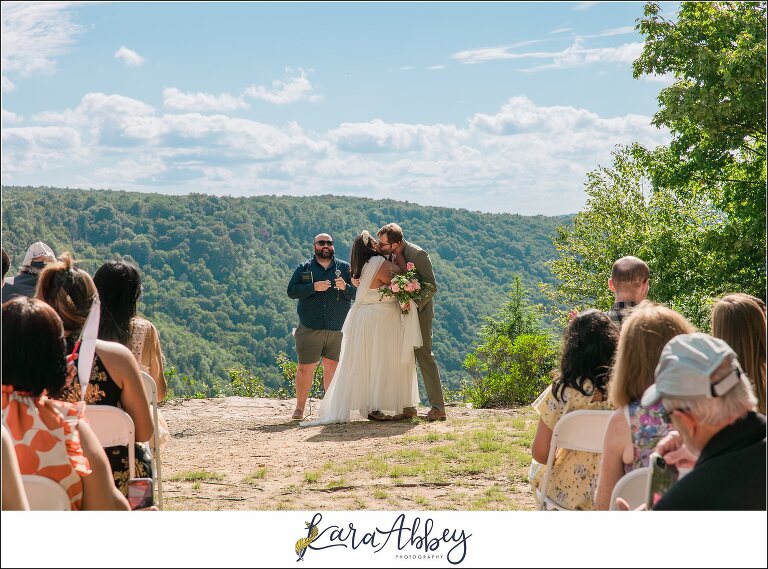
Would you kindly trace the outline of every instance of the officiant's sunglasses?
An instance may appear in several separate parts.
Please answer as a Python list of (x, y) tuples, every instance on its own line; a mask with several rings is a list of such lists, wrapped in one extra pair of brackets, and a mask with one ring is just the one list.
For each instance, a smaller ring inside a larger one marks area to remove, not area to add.
[(315, 242), (315, 245), (324, 246), (333, 246), (333, 241), (331, 240), (325, 241), (327, 240), (319, 240)]

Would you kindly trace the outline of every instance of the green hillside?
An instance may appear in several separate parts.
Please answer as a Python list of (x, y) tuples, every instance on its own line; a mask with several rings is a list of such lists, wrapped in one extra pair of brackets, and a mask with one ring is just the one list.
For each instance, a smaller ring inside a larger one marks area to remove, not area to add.
[[(91, 275), (105, 261), (122, 257), (136, 261), (144, 276), (144, 295), (139, 309), (158, 326), (169, 367), (173, 364), (179, 372), (169, 383), (177, 396), (197, 391), (210, 394), (229, 388), (225, 368), (242, 366), (262, 378), (268, 386), (277, 387), (282, 379), (274, 359), (281, 350), (296, 357), (290, 330), (298, 324), (295, 302), (286, 296), (287, 281), (298, 263), (312, 255), (312, 238), (319, 232), (330, 232), (337, 244), (336, 255), (348, 261), (351, 241), (364, 228), (373, 232), (387, 221), (399, 222), (407, 238), (430, 252), (438, 282), (434, 350), (449, 387), (457, 387), (465, 355), (469, 352), (483, 318), (503, 304), (515, 273), (533, 292), (532, 301), (546, 303), (537, 286), (539, 282), (551, 282), (553, 277), (544, 262), (556, 256), (551, 240), (556, 226), (569, 221), (567, 217), (527, 217), (505, 214), (489, 214), (385, 200), (333, 196), (303, 197), (263, 196), (244, 198), (220, 197), (198, 194), (177, 196), (116, 191), (18, 187), (3, 187), (2, 243), (11, 256), (13, 274), (30, 244), (42, 239), (58, 253), (69, 250)], [(185, 374), (192, 382), (178, 381)]]

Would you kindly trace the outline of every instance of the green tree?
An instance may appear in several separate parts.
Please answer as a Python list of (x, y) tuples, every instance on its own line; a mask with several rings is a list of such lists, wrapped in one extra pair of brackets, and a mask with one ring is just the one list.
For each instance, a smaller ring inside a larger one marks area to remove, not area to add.
[(470, 376), (470, 381), (465, 383), (462, 392), (464, 399), (477, 407), (492, 407), (508, 405), (523, 405), (531, 403), (549, 382), (549, 374), (556, 364), (557, 349), (549, 335), (544, 333), (541, 321), (543, 307), (530, 305), (527, 299), (527, 290), (521, 286), (520, 278), (516, 276), (508, 294), (509, 299), (493, 317), (487, 317), (479, 333), (479, 344), (465, 359), (464, 366)]
[(650, 297), (685, 314), (696, 325), (706, 330), (711, 299), (727, 292), (741, 291), (765, 298), (765, 193), (766, 173), (765, 150), (765, 42), (766, 2), (682, 3), (676, 22), (665, 20), (657, 3), (648, 3), (637, 28), (647, 36), (643, 52), (634, 65), (635, 78), (643, 74), (671, 74), (676, 82), (659, 94), (660, 111), (652, 118), (655, 125), (668, 128), (673, 136), (670, 145), (649, 150), (637, 145), (616, 149), (611, 167), (601, 167), (588, 174), (586, 205), (569, 226), (559, 227), (554, 242), (559, 257), (549, 264), (558, 280), (556, 286), (541, 286), (551, 299), (564, 306), (608, 308), (612, 299), (606, 283), (614, 260), (627, 254), (642, 257), (651, 269)]

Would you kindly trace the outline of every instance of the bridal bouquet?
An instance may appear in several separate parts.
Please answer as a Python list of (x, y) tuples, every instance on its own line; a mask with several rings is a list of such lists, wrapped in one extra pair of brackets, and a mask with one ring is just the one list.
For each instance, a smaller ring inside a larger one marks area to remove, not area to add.
[(400, 305), (401, 310), (403, 314), (408, 314), (411, 309), (415, 307), (416, 301), (420, 300), (424, 294), (428, 292), (432, 287), (431, 283), (422, 283), (419, 279), (414, 264), (410, 262), (406, 264), (406, 273), (394, 275), (389, 284), (382, 286), (378, 289), (382, 299), (386, 296), (392, 296), (396, 298)]

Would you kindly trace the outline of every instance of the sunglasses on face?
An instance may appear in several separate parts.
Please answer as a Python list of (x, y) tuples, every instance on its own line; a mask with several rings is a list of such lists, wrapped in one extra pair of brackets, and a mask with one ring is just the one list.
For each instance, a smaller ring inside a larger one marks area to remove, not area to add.
[(316, 241), (315, 244), (317, 246), (333, 246), (333, 241), (331, 240), (318, 240), (320, 241)]

